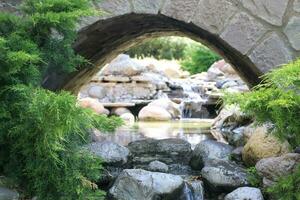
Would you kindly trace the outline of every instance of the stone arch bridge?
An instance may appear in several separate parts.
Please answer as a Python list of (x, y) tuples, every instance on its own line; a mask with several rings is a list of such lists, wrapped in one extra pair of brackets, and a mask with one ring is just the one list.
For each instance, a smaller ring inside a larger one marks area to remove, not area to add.
[[(300, 0), (103, 0), (92, 3), (96, 8), (105, 12), (103, 16), (91, 17), (83, 19), (78, 28), (78, 38), (74, 46), (75, 50), (95, 64), (92, 68), (83, 67), (71, 74), (49, 74), (43, 86), (53, 90), (65, 89), (75, 92), (95, 74), (106, 63), (125, 50), (147, 38), (166, 35), (180, 35), (189, 37), (206, 45), (217, 52), (233, 65), (242, 78), (251, 86), (258, 83), (262, 74), (294, 59), (300, 55)], [(0, 11), (13, 11), (15, 7), (21, 0), (3, 0), (0, 4)]]

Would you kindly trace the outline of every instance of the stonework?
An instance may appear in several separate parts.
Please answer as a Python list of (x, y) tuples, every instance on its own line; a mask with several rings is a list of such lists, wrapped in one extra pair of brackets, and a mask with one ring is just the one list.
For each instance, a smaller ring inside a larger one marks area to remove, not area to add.
[(289, 49), (287, 48), (285, 44), (277, 34), (273, 33), (273, 34), (259, 44), (250, 55), (251, 60), (261, 72), (265, 73), (271, 70), (272, 69), (280, 67), (280, 65), (285, 64), (293, 60), (293, 56)]
[(204, 0), (200, 0), (197, 10), (193, 19), (192, 22), (197, 25), (213, 33), (218, 33), (222, 30), (229, 19), (234, 15), (237, 10), (237, 7), (227, 0), (209, 0), (211, 1)]
[(266, 31), (266, 28), (261, 24), (256, 22), (254, 18), (245, 13), (239, 13), (239, 14), (235, 16), (228, 26), (226, 27), (225, 31), (221, 34), (221, 38), (225, 40), (227, 42), (233, 47), (239, 51), (243, 54), (246, 54), (251, 48), (263, 35)]
[(300, 0), (295, 0), (294, 3), (294, 10), (298, 12), (300, 12)]
[(283, 22), (283, 17), (285, 13), (288, 4), (288, 0), (251, 0), (253, 1), (246, 0), (242, 0), (243, 6), (249, 10), (250, 10), (252, 14), (257, 16), (264, 20), (273, 25), (281, 26)]
[(295, 16), (291, 18), (286, 27), (284, 31), (287, 36), (289, 40), (289, 41), (294, 49), (299, 50), (300, 50), (300, 17), (297, 17)]
[(175, 19), (181, 20), (186, 22), (190, 22), (192, 17), (193, 17), (194, 13), (196, 10), (198, 4), (198, 0), (184, 0), (186, 1), (178, 0), (166, 0), (166, 1), (161, 13), (164, 15), (171, 17)]
[(134, 12), (137, 13), (157, 14), (159, 10), (162, 3), (162, 0), (137, 0), (133, 1)]
[[(93, 2), (96, 8), (105, 12), (106, 15), (84, 18), (78, 26), (78, 38), (74, 46), (75, 51), (84, 56), (96, 65), (94, 68), (83, 68), (72, 74), (57, 74), (49, 75), (43, 86), (52, 90), (65, 89), (77, 93), (82, 85), (86, 84), (103, 66), (128, 48), (150, 37), (170, 35), (183, 35), (201, 41), (217, 51), (227, 59), (243, 79), (251, 86), (255, 85), (261, 81), (258, 77), (269, 71), (300, 56), (300, 18), (297, 14), (300, 10), (300, 0), (289, 1), (284, 0), (161, 0), (103, 0)], [(21, 0), (1, 0), (0, 5), (0, 11), (15, 12)]]

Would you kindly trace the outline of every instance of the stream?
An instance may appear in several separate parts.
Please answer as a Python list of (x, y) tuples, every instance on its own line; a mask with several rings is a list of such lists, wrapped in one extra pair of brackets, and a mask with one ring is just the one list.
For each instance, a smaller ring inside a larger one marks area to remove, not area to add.
[(160, 139), (174, 138), (183, 139), (190, 143), (193, 149), (195, 145), (202, 141), (206, 139), (212, 138), (210, 131), (210, 128), (212, 121), (211, 119), (182, 119), (178, 120), (164, 122), (136, 122), (132, 124), (128, 124), (123, 126), (119, 128), (114, 132), (105, 134), (101, 134), (101, 140), (106, 140), (114, 142), (124, 146), (127, 146), (130, 142), (147, 138)]

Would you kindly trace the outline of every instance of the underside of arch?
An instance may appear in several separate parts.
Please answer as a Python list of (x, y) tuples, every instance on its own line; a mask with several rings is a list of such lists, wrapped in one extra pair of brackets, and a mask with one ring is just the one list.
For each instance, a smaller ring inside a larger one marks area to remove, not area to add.
[(63, 89), (77, 93), (82, 85), (86, 83), (107, 63), (119, 54), (148, 38), (170, 35), (178, 35), (185, 36), (202, 43), (218, 53), (228, 61), (236, 70), (241, 77), (249, 86), (253, 86), (259, 83), (261, 74), (259, 71), (247, 56), (243, 55), (229, 45), (217, 36), (192, 24), (180, 21), (161, 15), (139, 14), (128, 14), (99, 21), (87, 27), (83, 30), (79, 32), (78, 38), (74, 46), (75, 51), (90, 61), (94, 65), (81, 67), (77, 71), (70, 74), (48, 74), (45, 78), (43, 84), (44, 87), (55, 91)]

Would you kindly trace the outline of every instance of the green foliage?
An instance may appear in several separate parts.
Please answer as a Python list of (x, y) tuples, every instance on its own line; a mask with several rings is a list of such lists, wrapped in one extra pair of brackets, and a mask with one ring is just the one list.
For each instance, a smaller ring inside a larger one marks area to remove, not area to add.
[(185, 49), (184, 54), (184, 58), (182, 62), (181, 61), (182, 69), (187, 71), (191, 73), (191, 74), (195, 74), (203, 72), (208, 70), (211, 65), (215, 62), (221, 59), (222, 58), (209, 49), (201, 45), (193, 45)]
[(251, 167), (247, 169), (248, 174), (247, 179), (251, 186), (256, 187), (260, 187), (262, 182), (262, 178), (259, 176), (255, 167)]
[(0, 165), (5, 174), (14, 179), (30, 196), (37, 195), (39, 199), (82, 199), (87, 196), (100, 199), (103, 193), (99, 190), (93, 182), (99, 179), (101, 171), (101, 161), (83, 150), (78, 146), (85, 144), (88, 138), (88, 130), (99, 124), (100, 119), (90, 111), (82, 109), (76, 106), (76, 98), (68, 93), (64, 92), (57, 94), (41, 89), (24, 86), (16, 86), (7, 90), (4, 97), (6, 101), (11, 101), (10, 109), (7, 113), (7, 119), (15, 119), (13, 120), (6, 120), (6, 123), (1, 123), (0, 130), (6, 130), (6, 134), (1, 134), (0, 145), (5, 148), (4, 154), (0, 160)]
[(132, 57), (141, 58), (149, 57), (153, 57), (157, 59), (165, 59), (170, 60), (174, 59), (179, 60), (183, 58), (184, 56), (184, 51), (186, 47), (187, 43), (183, 40), (176, 37), (159, 37), (161, 38), (157, 38), (149, 40), (132, 48), (126, 52), (126, 53)]
[(256, 119), (259, 123), (272, 122), (275, 126), (275, 136), (282, 140), (287, 140), (294, 148), (300, 145), (300, 120), (299, 122), (300, 111), (300, 60), (298, 60), (282, 67), (264, 76), (264, 82), (256, 87), (255, 87), (253, 91), (248, 93), (233, 95), (235, 94), (227, 94), (224, 99), (227, 104), (237, 103), (243, 111)]
[(300, 198), (300, 166), (299, 166), (295, 173), (292, 174), (281, 178), (275, 185), (267, 189), (267, 192), (270, 193), (273, 198), (279, 200), (299, 200)]
[(83, 58), (75, 54), (72, 48), (72, 44), (76, 36), (75, 26), (80, 17), (96, 13), (88, 7), (90, 0), (26, 0), (22, 6), (23, 16), (17, 16), (0, 13), (0, 129), (0, 173), (13, 180), (14, 184), (29, 197), (36, 196), (40, 199), (51, 200), (60, 199), (64, 200), (79, 199), (102, 199), (103, 193), (95, 183), (101, 175), (101, 161), (81, 148), (88, 140), (88, 133), (90, 129), (95, 127), (105, 131), (112, 130), (122, 123), (119, 118), (109, 119), (103, 116), (97, 116), (90, 111), (79, 108), (76, 104), (76, 98), (68, 93), (64, 92), (57, 94), (41, 89), (39, 86), (46, 72), (64, 73), (74, 71), (77, 65), (87, 63)]

